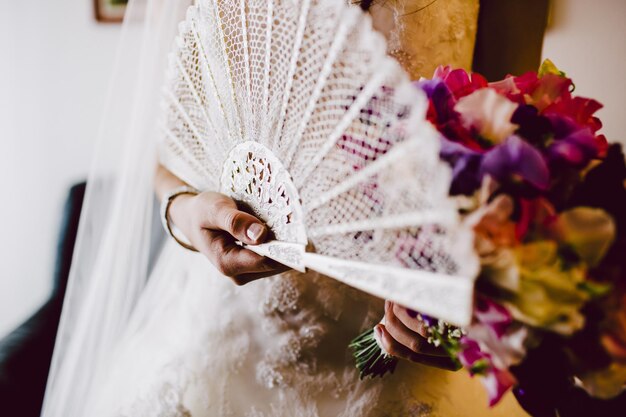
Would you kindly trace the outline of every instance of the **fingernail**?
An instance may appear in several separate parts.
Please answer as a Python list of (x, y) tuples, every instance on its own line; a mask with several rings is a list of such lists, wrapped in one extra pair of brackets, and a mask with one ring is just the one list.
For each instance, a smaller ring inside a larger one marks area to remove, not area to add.
[(246, 232), (247, 237), (252, 240), (255, 241), (259, 239), (263, 233), (265, 228), (260, 224), (256, 223), (252, 223), (248, 228)]
[(374, 328), (375, 332), (379, 339), (382, 338), (382, 329), (380, 325), (376, 325)]

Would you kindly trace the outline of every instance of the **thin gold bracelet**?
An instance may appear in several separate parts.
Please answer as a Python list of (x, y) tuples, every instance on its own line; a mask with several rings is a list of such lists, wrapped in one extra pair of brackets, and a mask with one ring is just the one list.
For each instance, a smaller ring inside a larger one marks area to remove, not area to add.
[(182, 186), (167, 193), (162, 199), (160, 212), (162, 225), (166, 232), (182, 247), (191, 251), (197, 252), (199, 251), (190, 244), (175, 235), (174, 231), (177, 228), (172, 226), (169, 216), (169, 210), (172, 203), (175, 198), (183, 194), (198, 195), (199, 191), (192, 187), (186, 186)]

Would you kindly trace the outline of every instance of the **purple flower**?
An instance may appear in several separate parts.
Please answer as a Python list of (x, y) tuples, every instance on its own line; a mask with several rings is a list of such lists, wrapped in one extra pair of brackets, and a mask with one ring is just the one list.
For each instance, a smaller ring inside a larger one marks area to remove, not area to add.
[(590, 128), (585, 126), (581, 127), (568, 117), (550, 113), (547, 117), (551, 122), (554, 133), (554, 141), (547, 147), (547, 153), (550, 159), (556, 162), (563, 162), (576, 167), (584, 167), (593, 159), (598, 156), (599, 152), (597, 141), (594, 134)]
[(512, 135), (499, 145), (488, 151), (484, 156), (481, 166), (481, 176), (487, 174), (502, 183), (519, 183), (520, 181), (533, 187), (539, 190), (545, 190), (549, 187), (550, 177), (548, 167), (541, 153), (531, 145), (519, 138), (518, 136)]
[(458, 118), (458, 114), (454, 110), (455, 100), (453, 94), (445, 83), (439, 79), (434, 79), (430, 80), (420, 80), (416, 85), (423, 90), (429, 99), (435, 114), (432, 116), (436, 119), (432, 121), (437, 125), (442, 124), (450, 120)]
[(439, 79), (424, 79), (426, 78), (411, 83), (415, 86), (421, 89), (426, 95), (430, 99), (432, 98), (435, 90), (439, 85), (444, 83)]
[(448, 163), (452, 168), (453, 177), (450, 189), (450, 195), (471, 195), (480, 187), (482, 175), (480, 171), (483, 155), (460, 144), (441, 137), (441, 141), (440, 158)]

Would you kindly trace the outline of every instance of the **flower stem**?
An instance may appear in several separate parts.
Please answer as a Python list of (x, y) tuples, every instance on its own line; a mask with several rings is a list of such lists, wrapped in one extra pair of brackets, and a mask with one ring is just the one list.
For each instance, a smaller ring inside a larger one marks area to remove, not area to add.
[(368, 376), (373, 378), (377, 376), (382, 377), (386, 372), (393, 373), (397, 364), (398, 359), (386, 353), (381, 347), (374, 334), (373, 328), (364, 332), (358, 336), (351, 342), (349, 346), (353, 351), (353, 356), (355, 359), (357, 367), (360, 373), (360, 380)]

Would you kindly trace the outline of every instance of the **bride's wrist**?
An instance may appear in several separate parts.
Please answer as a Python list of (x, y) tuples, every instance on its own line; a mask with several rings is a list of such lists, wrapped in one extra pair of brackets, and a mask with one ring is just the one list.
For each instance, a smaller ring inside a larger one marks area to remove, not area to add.
[(188, 235), (188, 227), (189, 219), (192, 217), (191, 202), (197, 196), (192, 194), (180, 194), (173, 198), (170, 204), (169, 213), (169, 218), (173, 225), (184, 233)]

